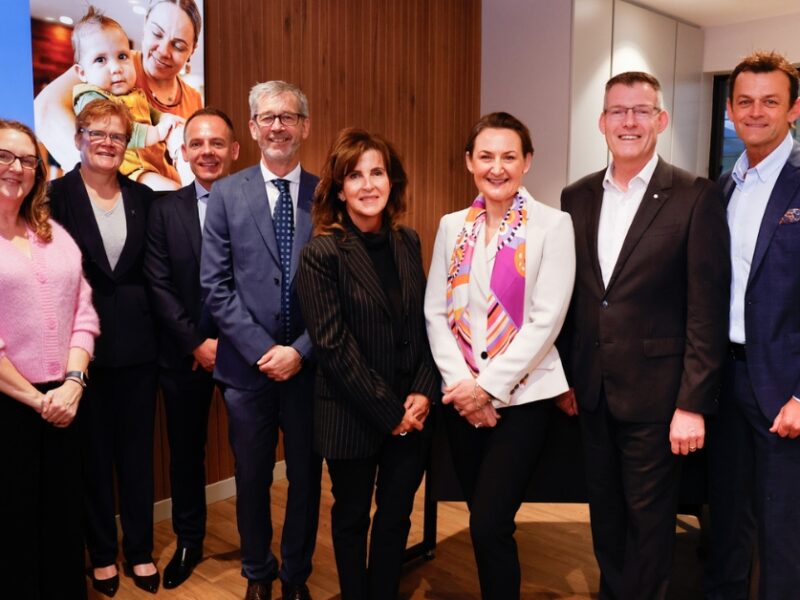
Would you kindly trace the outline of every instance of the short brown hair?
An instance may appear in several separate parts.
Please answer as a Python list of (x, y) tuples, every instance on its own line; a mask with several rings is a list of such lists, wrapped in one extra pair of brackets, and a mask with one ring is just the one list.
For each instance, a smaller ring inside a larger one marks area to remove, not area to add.
[(50, 242), (52, 238), (52, 229), (49, 221), (50, 213), (47, 195), (47, 185), (48, 173), (47, 166), (43, 158), (40, 146), (32, 130), (21, 122), (0, 118), (0, 130), (9, 129), (16, 130), (27, 136), (33, 144), (35, 149), (35, 156), (39, 159), (35, 171), (34, 185), (24, 199), (20, 208), (20, 213), (28, 225), (34, 232), (38, 238), (44, 242)]
[(86, 104), (76, 117), (76, 129), (75, 134), (78, 135), (85, 129), (87, 129), (92, 121), (110, 118), (115, 116), (120, 118), (125, 128), (126, 136), (130, 139), (132, 134), (133, 126), (133, 121), (130, 113), (128, 109), (123, 103), (105, 99), (97, 99)]
[(180, 8), (189, 18), (193, 26), (193, 50), (197, 45), (202, 26), (202, 17), (198, 8), (194, 0), (151, 0), (145, 16), (145, 22), (149, 19), (151, 12), (156, 5), (166, 2), (174, 4)]
[(185, 138), (185, 133), (188, 129), (190, 122), (196, 118), (204, 116), (212, 116), (221, 119), (227, 127), (230, 133), (231, 140), (235, 140), (235, 132), (233, 123), (230, 117), (223, 111), (214, 107), (206, 106), (197, 110), (188, 117), (184, 124), (184, 140)]
[(465, 145), (465, 150), (468, 155), (472, 154), (477, 136), (485, 129), (508, 129), (517, 133), (520, 138), (522, 150), (524, 155), (533, 155), (534, 151), (529, 130), (521, 121), (509, 113), (503, 112), (494, 112), (481, 117), (471, 130)]
[(782, 55), (774, 51), (767, 52), (767, 51), (760, 50), (754, 52), (743, 59), (734, 69), (730, 76), (728, 83), (728, 91), (729, 97), (732, 102), (735, 81), (739, 74), (743, 72), (762, 73), (767, 73), (775, 71), (781, 71), (787, 76), (789, 85), (789, 103), (790, 107), (794, 104), (798, 97), (798, 87), (799, 83), (798, 74), (798, 70)]
[(611, 77), (606, 83), (604, 97), (604, 110), (608, 94), (612, 87), (616, 85), (624, 85), (628, 87), (632, 87), (636, 84), (648, 84), (653, 88), (657, 96), (658, 109), (663, 109), (663, 97), (662, 86), (656, 77), (648, 73), (639, 71), (627, 71)]
[(341, 131), (332, 145), (328, 157), (322, 170), (322, 175), (314, 195), (314, 202), (312, 210), (312, 220), (315, 235), (330, 235), (337, 231), (344, 231), (344, 214), (346, 210), (345, 204), (339, 197), (346, 176), (353, 171), (361, 156), (369, 150), (375, 150), (381, 155), (391, 183), (391, 188), (384, 215), (391, 229), (399, 228), (399, 221), (406, 211), (405, 193), (409, 181), (399, 156), (391, 144), (380, 135), (370, 133), (363, 129), (347, 128)]
[(87, 12), (75, 25), (72, 32), (71, 39), (74, 52), (74, 59), (76, 63), (80, 63), (81, 54), (80, 49), (80, 39), (85, 30), (97, 28), (101, 30), (115, 28), (119, 29), (127, 39), (127, 35), (121, 25), (115, 20), (104, 15), (104, 13), (93, 6), (89, 5)]

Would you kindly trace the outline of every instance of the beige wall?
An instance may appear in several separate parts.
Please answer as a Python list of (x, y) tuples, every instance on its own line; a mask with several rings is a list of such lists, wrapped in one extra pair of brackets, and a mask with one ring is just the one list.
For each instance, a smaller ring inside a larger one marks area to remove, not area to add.
[[(792, 62), (800, 62), (800, 12), (792, 14), (724, 26), (704, 28), (705, 40), (703, 55), (703, 71), (714, 73), (731, 71), (742, 57), (757, 49), (776, 50), (787, 55)], [(754, 14), (757, 14), (757, 9), (754, 5)]]

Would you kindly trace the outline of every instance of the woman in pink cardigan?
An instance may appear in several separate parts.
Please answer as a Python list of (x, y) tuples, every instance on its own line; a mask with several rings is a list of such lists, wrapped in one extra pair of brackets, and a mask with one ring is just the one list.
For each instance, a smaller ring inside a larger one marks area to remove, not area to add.
[(99, 321), (91, 301), (91, 290), (82, 273), (81, 253), (67, 231), (50, 220), (46, 194), (48, 175), (32, 130), (20, 123), (0, 118), (0, 458), (0, 480), (6, 484), (0, 528), (0, 539), (9, 551), (0, 563), (0, 577), (4, 597), (19, 599), (60, 598), (86, 598), (81, 520), (82, 503), (80, 439), (73, 423), (86, 382), (84, 377), (99, 330)]

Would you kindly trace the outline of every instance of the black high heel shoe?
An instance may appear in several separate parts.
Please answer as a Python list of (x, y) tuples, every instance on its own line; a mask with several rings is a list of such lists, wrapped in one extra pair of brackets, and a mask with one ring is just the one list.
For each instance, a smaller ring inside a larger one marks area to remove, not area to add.
[(158, 591), (160, 583), (160, 574), (157, 570), (153, 575), (138, 575), (133, 571), (133, 567), (126, 563), (124, 567), (125, 574), (133, 579), (134, 582), (137, 587), (147, 592), (154, 594)]
[(93, 588), (100, 593), (113, 599), (119, 588), (119, 574), (118, 572), (112, 577), (104, 579), (97, 579), (94, 574), (94, 569), (90, 567), (87, 571), (87, 574), (91, 580)]

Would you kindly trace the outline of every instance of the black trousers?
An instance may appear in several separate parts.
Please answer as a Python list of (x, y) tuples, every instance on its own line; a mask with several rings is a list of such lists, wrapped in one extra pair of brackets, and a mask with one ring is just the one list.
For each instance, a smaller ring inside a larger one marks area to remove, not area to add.
[[(419, 487), (429, 457), (431, 422), (423, 432), (414, 431), (405, 436), (388, 436), (377, 453), (370, 457), (355, 459), (326, 459), (331, 480), (334, 503), (332, 510), (332, 535), (342, 600), (391, 600), (397, 597), (402, 564), (410, 525), (410, 517), (416, 492)], [(375, 494), (376, 510), (373, 518), (368, 556), (367, 546), (373, 490)]]
[(153, 441), (157, 377), (155, 363), (115, 368), (90, 367), (89, 375), (90, 379), (83, 398), (79, 420), (82, 438), (85, 494), (86, 540), (92, 565), (97, 568), (115, 564), (118, 553), (114, 498), (114, 471), (117, 476), (119, 506), (123, 537), (122, 547), (125, 560), (132, 565), (151, 562), (153, 543)]
[[(3, 557), (0, 561), (1, 597), (19, 600), (34, 600), (54, 598), (86, 599), (86, 587), (82, 528), (81, 524), (82, 498), (80, 452), (80, 439), (75, 422), (66, 428), (57, 428), (47, 423), (34, 410), (7, 396), (0, 394), (0, 476), (6, 487), (0, 499), (0, 538), (4, 547)], [(36, 386), (43, 390), (48, 386)]]
[(800, 439), (783, 438), (768, 431), (773, 423), (764, 416), (754, 394), (749, 375), (747, 362), (730, 358), (726, 366), (720, 400), (718, 415), (710, 421), (708, 446), (709, 458), (709, 499), (711, 534), (711, 551), (706, 574), (706, 598), (710, 600), (746, 600), (749, 596), (749, 579), (755, 542), (759, 549), (759, 599), (764, 600), (780, 600), (798, 597), (800, 582)]
[[(321, 459), (313, 450), (312, 371), (305, 369), (288, 381), (270, 385), (262, 390), (248, 390), (226, 387), (223, 391), (229, 419), (229, 437), (235, 460), (237, 524), (241, 542), (242, 575), (251, 580), (273, 580), (278, 577), (285, 582), (298, 584), (307, 581), (312, 569), (312, 557), (316, 540), (320, 499)], [(289, 483), (281, 542), (281, 568), (271, 550), (272, 536), (270, 491), (279, 429), (283, 432), (287, 479)]]
[(553, 406), (552, 401), (544, 400), (511, 407), (500, 410), (501, 418), (496, 427), (476, 429), (449, 406), (444, 411), (455, 470), (470, 510), (470, 530), (483, 600), (514, 600), (520, 597), (521, 575), (516, 543), (514, 539), (515, 520), (542, 449)]
[(672, 454), (669, 439), (669, 423), (631, 423), (619, 421), (612, 416), (604, 396), (594, 413), (582, 409), (579, 414), (585, 458), (592, 533), (595, 555), (601, 571), (600, 598), (611, 600), (657, 600), (666, 598), (673, 559), (675, 529), (681, 462)]
[(168, 439), (170, 451), (170, 478), (172, 498), (172, 524), (179, 546), (202, 551), (206, 525), (205, 470), (205, 453), (210, 405), (214, 388), (214, 383), (209, 372), (199, 368), (195, 370), (162, 370), (159, 377), (164, 399)]

